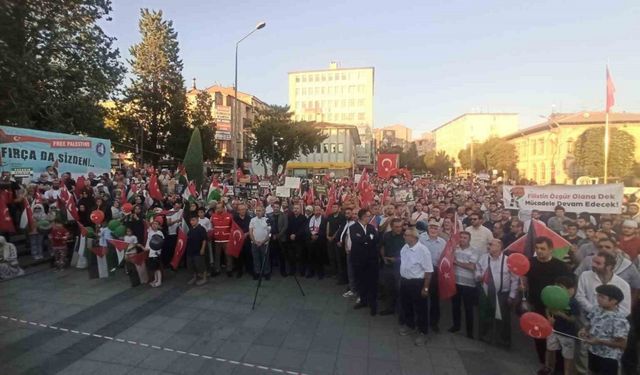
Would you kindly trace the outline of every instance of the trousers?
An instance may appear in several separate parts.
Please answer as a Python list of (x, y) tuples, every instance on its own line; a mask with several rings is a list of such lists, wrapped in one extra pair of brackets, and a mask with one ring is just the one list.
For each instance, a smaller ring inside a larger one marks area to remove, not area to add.
[(401, 278), (400, 283), (400, 297), (401, 311), (403, 316), (402, 320), (405, 325), (413, 329), (416, 329), (422, 333), (427, 334), (429, 325), (429, 298), (422, 297), (421, 292), (424, 286), (424, 279), (411, 279)]

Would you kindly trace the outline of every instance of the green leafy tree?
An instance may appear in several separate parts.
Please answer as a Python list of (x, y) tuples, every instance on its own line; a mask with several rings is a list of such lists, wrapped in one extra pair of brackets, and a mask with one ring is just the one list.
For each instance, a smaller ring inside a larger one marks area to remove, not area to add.
[(205, 91), (200, 91), (196, 96), (195, 103), (189, 111), (190, 122), (193, 127), (199, 129), (201, 134), (203, 147), (203, 156), (204, 160), (213, 161), (219, 156), (216, 148), (215, 135), (215, 123), (211, 111), (213, 104), (213, 100), (210, 94)]
[[(586, 130), (579, 136), (575, 144), (575, 162), (579, 175), (600, 176), (604, 176), (604, 127), (599, 127)], [(611, 176), (621, 177), (625, 176), (633, 169), (635, 158), (635, 141), (634, 137), (625, 131), (615, 128), (610, 128), (610, 139), (608, 169), (608, 175)]]
[[(495, 169), (500, 171), (505, 170), (509, 171), (513, 169), (518, 161), (518, 157), (516, 149), (514, 145), (501, 138), (491, 138), (482, 143), (474, 143), (473, 161), (471, 159), (471, 145), (460, 151), (458, 155), (462, 168), (471, 170), (478, 172), (483, 170), (487, 171)], [(470, 164), (473, 162), (473, 166)]]
[(183, 162), (188, 176), (191, 180), (194, 180), (197, 188), (201, 188), (204, 179), (203, 174), (203, 148), (201, 136), (199, 127), (195, 127), (191, 134), (191, 138), (186, 151)]
[(433, 151), (429, 151), (424, 157), (424, 163), (429, 171), (435, 175), (440, 176), (447, 175), (449, 172), (449, 168), (453, 168), (454, 164), (453, 160), (447, 155), (445, 151), (442, 150), (438, 152)]
[(128, 132), (135, 134), (142, 126), (145, 142), (143, 148), (151, 153), (150, 158), (156, 163), (162, 154), (178, 158), (184, 154), (188, 143), (190, 130), (187, 124), (186, 98), (182, 74), (183, 64), (179, 57), (179, 49), (176, 32), (174, 31), (172, 21), (163, 20), (162, 11), (151, 11), (142, 8), (139, 24), (142, 41), (130, 48), (132, 72), (134, 76), (130, 84), (126, 89), (124, 103), (130, 110), (130, 114), (137, 126)]
[(297, 122), (292, 120), (292, 114), (287, 106), (272, 105), (263, 110), (259, 111), (257, 121), (252, 128), (252, 135), (249, 148), (264, 167), (266, 175), (267, 169), (267, 162), (271, 163), (273, 174), (277, 174), (281, 166), (285, 169), (288, 162), (295, 159), (301, 155), (308, 155), (327, 138), (322, 134), (322, 130), (310, 122)]
[(122, 80), (125, 70), (118, 60), (119, 52), (113, 45), (114, 38), (105, 34), (100, 25), (110, 20), (111, 4), (110, 0), (85, 0), (69, 1), (61, 0), (39, 1), (5, 0), (0, 4), (0, 123), (12, 126), (105, 137), (111, 134), (103, 125), (104, 109), (99, 103), (112, 95)]

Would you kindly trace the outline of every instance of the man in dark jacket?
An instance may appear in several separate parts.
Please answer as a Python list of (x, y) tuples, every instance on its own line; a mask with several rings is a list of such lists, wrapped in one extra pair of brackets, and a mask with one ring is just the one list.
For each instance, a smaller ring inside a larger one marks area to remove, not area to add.
[(273, 211), (267, 217), (271, 226), (271, 239), (270, 244), (271, 260), (273, 264), (277, 258), (280, 274), (284, 277), (288, 276), (287, 269), (291, 269), (292, 263), (287, 260), (285, 246), (287, 239), (287, 234), (288, 220), (287, 215), (282, 212), (280, 202), (273, 202), (271, 206)]
[(321, 206), (314, 206), (314, 213), (308, 220), (305, 237), (307, 242), (307, 254), (306, 265), (307, 271), (306, 278), (312, 278), (317, 274), (319, 279), (324, 279), (324, 264), (327, 260), (326, 241), (326, 232), (327, 220), (323, 216), (323, 212)]
[(287, 233), (289, 258), (292, 260), (292, 267), (289, 273), (290, 275), (294, 275), (297, 269), (296, 262), (301, 276), (305, 276), (306, 270), (301, 260), (306, 259), (305, 236), (307, 221), (306, 217), (302, 213), (302, 207), (298, 204), (293, 205), (292, 214), (289, 216), (288, 221)]
[(354, 307), (355, 310), (366, 306), (370, 306), (370, 312), (372, 316), (377, 315), (377, 300), (379, 265), (379, 255), (377, 247), (378, 234), (375, 228), (369, 223), (371, 216), (370, 212), (366, 209), (360, 209), (358, 212), (358, 221), (349, 228), (349, 240), (351, 244), (350, 256), (353, 266), (356, 285), (360, 300)]

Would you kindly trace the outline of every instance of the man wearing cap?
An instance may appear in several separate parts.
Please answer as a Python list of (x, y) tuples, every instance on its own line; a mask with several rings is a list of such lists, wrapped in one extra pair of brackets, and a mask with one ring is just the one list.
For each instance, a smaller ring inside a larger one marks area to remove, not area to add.
[(628, 219), (623, 221), (622, 227), (622, 231), (619, 242), (619, 248), (625, 252), (629, 257), (631, 261), (638, 265), (638, 253), (640, 250), (640, 237), (637, 233), (638, 229), (638, 222)]
[(429, 294), (429, 323), (431, 328), (435, 333), (439, 333), (440, 308), (440, 304), (438, 288), (438, 267), (443, 250), (446, 245), (446, 241), (441, 237), (439, 236), (440, 230), (440, 222), (436, 220), (430, 220), (428, 226), (427, 232), (420, 234), (419, 241), (426, 246), (430, 253), (433, 266), (433, 273), (431, 283), (431, 290)]
[(419, 332), (414, 342), (416, 346), (424, 346), (426, 342), (426, 335), (428, 331), (428, 322), (429, 296), (434, 287), (429, 283), (433, 278), (433, 262), (429, 250), (419, 240), (418, 233), (415, 228), (410, 228), (404, 232), (405, 243), (400, 252), (400, 286), (401, 322), (400, 335), (405, 336), (410, 334), (415, 329)]

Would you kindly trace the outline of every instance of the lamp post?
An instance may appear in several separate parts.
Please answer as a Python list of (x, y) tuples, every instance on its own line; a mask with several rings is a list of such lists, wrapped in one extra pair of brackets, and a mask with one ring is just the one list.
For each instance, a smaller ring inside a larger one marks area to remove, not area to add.
[(275, 146), (278, 146), (278, 141), (280, 141), (284, 139), (285, 138), (273, 136), (271, 137), (272, 143), (272, 166), (271, 164), (273, 174), (275, 175), (277, 171), (277, 170), (274, 169), (275, 161)]
[(240, 43), (251, 35), (256, 31), (266, 27), (266, 22), (259, 22), (253, 30), (246, 35), (237, 42), (235, 48), (235, 63), (234, 86), (234, 98), (233, 107), (231, 111), (232, 137), (233, 147), (232, 146), (233, 158), (233, 170), (234, 192), (237, 186), (238, 151), (238, 144), (241, 140), (242, 132), (238, 130), (241, 127), (236, 124), (239, 114), (238, 107), (238, 48)]

